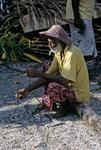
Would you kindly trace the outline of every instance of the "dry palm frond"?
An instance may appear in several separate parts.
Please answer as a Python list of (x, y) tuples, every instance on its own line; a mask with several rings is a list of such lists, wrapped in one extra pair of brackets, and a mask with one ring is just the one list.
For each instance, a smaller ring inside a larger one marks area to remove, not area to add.
[[(57, 16), (61, 17), (65, 15), (65, 10), (66, 0), (63, 1), (59, 0), (41, 0), (14, 0), (12, 5), (10, 7), (11, 10), (9, 14), (3, 18), (2, 23), (1, 27), (0, 25), (0, 30), (3, 30), (3, 27), (4, 29), (6, 25), (10, 30), (12, 28), (12, 24), (15, 25), (20, 24), (19, 23), (19, 18), (21, 21), (23, 26), (26, 26), (27, 22), (30, 22), (32, 27), (32, 30), (35, 30), (49, 27), (56, 22), (55, 21), (56, 16)], [(15, 19), (16, 21), (13, 20)], [(10, 26), (11, 24), (11, 28)], [(15, 21), (15, 24), (14, 23)]]
[[(33, 1), (31, 0), (27, 3), (28, 5), (27, 11), (28, 13), (27, 15), (20, 18), (21, 19), (20, 21), (22, 26), (26, 33), (28, 28), (29, 31), (29, 24), (30, 26), (30, 31), (37, 30), (38, 30), (49, 27), (53, 24), (55, 24), (55, 20), (56, 16), (61, 16), (61, 17), (65, 15), (65, 4), (63, 1), (62, 4), (59, 0), (58, 2), (55, 0), (56, 1), (50, 0), (46, 1), (42, 0), (40, 2), (40, 0), (36, 2), (37, 1)], [(31, 24), (28, 23), (31, 22)], [(24, 22), (25, 20), (25, 24)]]
[[(94, 30), (96, 43), (97, 44), (101, 44), (101, 25), (100, 21), (101, 23), (101, 18), (97, 19), (95, 19), (94, 26)], [(100, 45), (99, 46), (101, 47)]]

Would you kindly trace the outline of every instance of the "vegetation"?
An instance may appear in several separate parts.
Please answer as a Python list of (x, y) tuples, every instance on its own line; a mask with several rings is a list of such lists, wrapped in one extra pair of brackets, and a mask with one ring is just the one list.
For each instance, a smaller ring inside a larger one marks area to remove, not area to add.
[(6, 32), (2, 35), (1, 33), (0, 42), (0, 60), (3, 62), (7, 63), (11, 61), (15, 61), (13, 62), (20, 60), (24, 60), (28, 61), (30, 59), (37, 62), (41, 63), (42, 61), (39, 59), (33, 54), (29, 54), (25, 51), (27, 50), (31, 47), (29, 47), (29, 43), (28, 39), (27, 39), (23, 37), (22, 38), (20, 34), (16, 34), (9, 32), (6, 33)]

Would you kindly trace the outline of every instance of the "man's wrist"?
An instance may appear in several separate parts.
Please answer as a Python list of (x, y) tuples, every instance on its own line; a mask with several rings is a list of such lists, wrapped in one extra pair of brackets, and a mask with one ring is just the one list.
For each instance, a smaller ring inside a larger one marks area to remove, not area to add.
[(29, 86), (24, 89), (24, 90), (27, 94), (31, 91), (31, 87)]
[(74, 14), (74, 20), (80, 20), (81, 18), (80, 19), (80, 14), (78, 13), (76, 14)]

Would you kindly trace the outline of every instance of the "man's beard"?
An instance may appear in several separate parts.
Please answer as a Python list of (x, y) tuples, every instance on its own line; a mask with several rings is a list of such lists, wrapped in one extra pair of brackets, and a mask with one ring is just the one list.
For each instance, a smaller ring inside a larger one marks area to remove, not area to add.
[(62, 46), (59, 42), (56, 47), (53, 48), (53, 49), (56, 53), (57, 51), (61, 52), (62, 50)]
[(52, 48), (50, 48), (49, 56), (50, 55), (52, 54), (50, 53), (56, 53), (57, 51), (61, 52), (62, 50), (62, 46), (59, 42), (56, 47)]

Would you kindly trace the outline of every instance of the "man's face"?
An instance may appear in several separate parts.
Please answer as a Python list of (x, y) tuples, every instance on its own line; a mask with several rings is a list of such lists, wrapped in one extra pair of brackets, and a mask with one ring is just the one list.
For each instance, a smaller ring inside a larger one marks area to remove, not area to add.
[(50, 38), (48, 40), (48, 47), (51, 49), (55, 49), (53, 48), (57, 47), (58, 43), (57, 40)]

